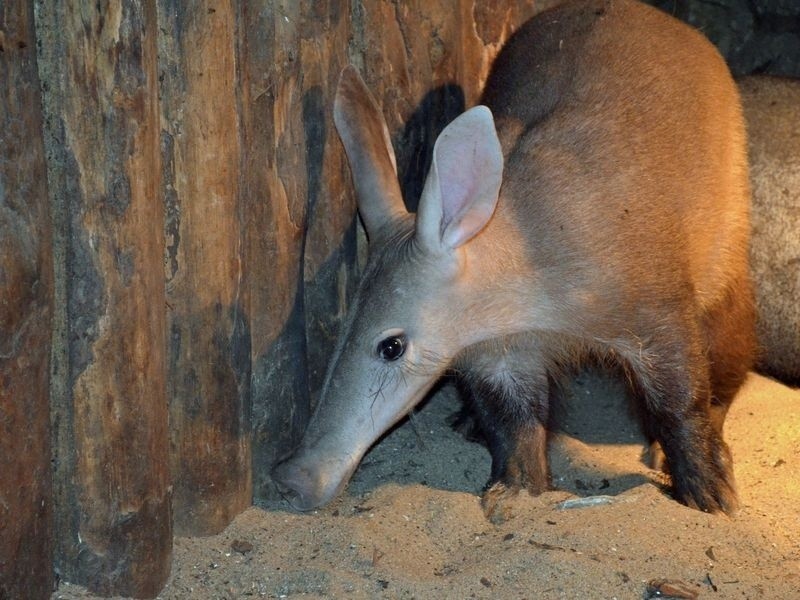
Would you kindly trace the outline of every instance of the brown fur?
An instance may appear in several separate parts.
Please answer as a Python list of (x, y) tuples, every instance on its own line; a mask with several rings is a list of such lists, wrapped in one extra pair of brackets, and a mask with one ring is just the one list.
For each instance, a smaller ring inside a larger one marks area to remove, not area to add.
[[(516, 289), (537, 289), (541, 325), (559, 333), (559, 339), (536, 343), (545, 349), (545, 366), (536, 360), (527, 362), (525, 369), (580, 363), (589, 352), (613, 357), (627, 368), (644, 402), (647, 431), (665, 447), (679, 500), (702, 509), (732, 511), (736, 504), (729, 452), (720, 436), (726, 411), (753, 362), (753, 307), (747, 262), (748, 228), (748, 188), (742, 116), (735, 86), (715, 49), (698, 33), (651, 8), (629, 0), (592, 0), (568, 3), (527, 23), (500, 53), (482, 100), (492, 109), (506, 156), (506, 170), (498, 210), (484, 233), (466, 249), (475, 273), (492, 279), (485, 294), (507, 298)], [(524, 240), (527, 256), (524, 270), (505, 260), (507, 240)], [(508, 487), (539, 487), (540, 476), (504, 474), (500, 479)], [(474, 373), (474, 357), (465, 352), (461, 369)], [(499, 333), (505, 329), (502, 310), (495, 316)], [(512, 449), (500, 462), (520, 462)], [(545, 398), (546, 389), (531, 390), (530, 397)], [(505, 309), (511, 323), (517, 319), (517, 310)]]

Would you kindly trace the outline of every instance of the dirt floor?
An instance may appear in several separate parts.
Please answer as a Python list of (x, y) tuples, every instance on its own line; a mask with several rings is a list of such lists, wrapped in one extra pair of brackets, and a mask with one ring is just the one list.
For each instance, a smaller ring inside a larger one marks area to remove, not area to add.
[[(553, 435), (550, 454), (555, 490), (536, 498), (521, 494), (510, 519), (498, 526), (485, 520), (477, 494), (489, 475), (489, 452), (449, 429), (448, 418), (459, 407), (453, 388), (444, 388), (411, 419), (389, 435), (368, 454), (344, 495), (326, 509), (299, 515), (279, 505), (248, 509), (217, 537), (176, 539), (171, 578), (160, 599), (290, 598), (585, 598), (800, 598), (800, 393), (753, 373), (730, 411), (725, 436), (732, 448), (742, 508), (736, 518), (702, 513), (679, 505), (661, 490), (659, 474), (647, 469), (642, 460), (643, 439), (619, 385), (595, 375), (585, 375), (572, 386), (561, 434)], [(77, 586), (62, 584), (53, 599), (94, 598)]]

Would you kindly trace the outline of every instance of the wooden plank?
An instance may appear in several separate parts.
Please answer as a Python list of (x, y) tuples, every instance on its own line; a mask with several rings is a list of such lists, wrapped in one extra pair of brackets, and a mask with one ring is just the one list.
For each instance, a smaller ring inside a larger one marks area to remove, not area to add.
[(274, 497), (269, 471), (277, 456), (295, 443), (305, 426), (310, 409), (307, 381), (305, 314), (302, 289), (302, 257), (307, 225), (304, 178), (304, 154), (297, 150), (302, 147), (302, 128), (297, 66), (298, 3), (288, 3), (281, 12), (269, 0), (240, 3), (240, 43), (241, 115), (243, 147), (241, 181), (248, 219), (245, 250), (252, 342), (252, 379), (253, 483), (255, 499)]
[(49, 379), (50, 328), (53, 298), (51, 232), (47, 191), (32, 1), (0, 3), (0, 121), (0, 474), (0, 598), (48, 598), (52, 590), (52, 479), (50, 465)]
[(249, 423), (250, 344), (243, 271), (243, 234), (239, 179), (240, 150), (237, 104), (236, 40), (236, 5), (203, 0), (180, 3), (159, 0), (159, 31), (164, 169), (164, 193), (166, 207), (169, 394), (171, 424), (174, 524), (179, 535), (215, 534), (251, 503)]
[(269, 499), (274, 493), (268, 473), (273, 463), (299, 440), (322, 382), (328, 353), (333, 344), (353, 286), (355, 267), (355, 209), (342, 150), (332, 125), (331, 105), (339, 71), (346, 62), (350, 16), (342, 2), (289, 3), (279, 7), (268, 1), (241, 3), (240, 25), (241, 111), (244, 146), (242, 184), (249, 217), (247, 255), (252, 340), (253, 456), (255, 497)]
[(307, 211), (307, 228), (303, 257), (303, 285), (308, 366), (308, 385), (311, 407), (315, 406), (322, 387), (327, 366), (349, 303), (357, 284), (357, 232), (358, 220), (348, 164), (332, 120), (332, 109), (340, 72), (348, 62), (349, 15), (340, 1), (330, 0), (307, 6), (308, 10), (300, 15), (303, 28), (299, 41), (299, 67), (302, 78), (302, 119)]
[(169, 574), (172, 542), (165, 377), (164, 257), (163, 206), (159, 195), (161, 174), (156, 58), (156, 14), (154, 1), (85, 3), (78, 0), (65, 3), (40, 3), (36, 14), (46, 123), (45, 132), (51, 199), (54, 208), (56, 304), (51, 407), (54, 427), (56, 570), (64, 579), (84, 585), (96, 594), (152, 597), (160, 590)]

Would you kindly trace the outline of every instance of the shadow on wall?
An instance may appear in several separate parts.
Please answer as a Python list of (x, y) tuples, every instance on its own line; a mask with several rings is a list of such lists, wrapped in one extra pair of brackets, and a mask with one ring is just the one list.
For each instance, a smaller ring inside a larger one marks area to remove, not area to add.
[(422, 191), (427, 173), (430, 167), (434, 143), (445, 126), (466, 110), (464, 90), (457, 84), (447, 84), (436, 88), (426, 94), (416, 109), (409, 117), (403, 130), (392, 139), (394, 145), (401, 188), (406, 206), (412, 212), (416, 211)]

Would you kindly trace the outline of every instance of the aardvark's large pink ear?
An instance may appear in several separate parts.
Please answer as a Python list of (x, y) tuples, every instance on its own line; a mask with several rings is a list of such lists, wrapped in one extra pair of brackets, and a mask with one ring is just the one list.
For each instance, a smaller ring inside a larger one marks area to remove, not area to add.
[(423, 245), (433, 251), (455, 249), (470, 240), (486, 226), (495, 209), (502, 181), (503, 157), (491, 112), (486, 106), (477, 106), (462, 114), (445, 128), (435, 143), (432, 164), (424, 188), (417, 215), (416, 233)]

